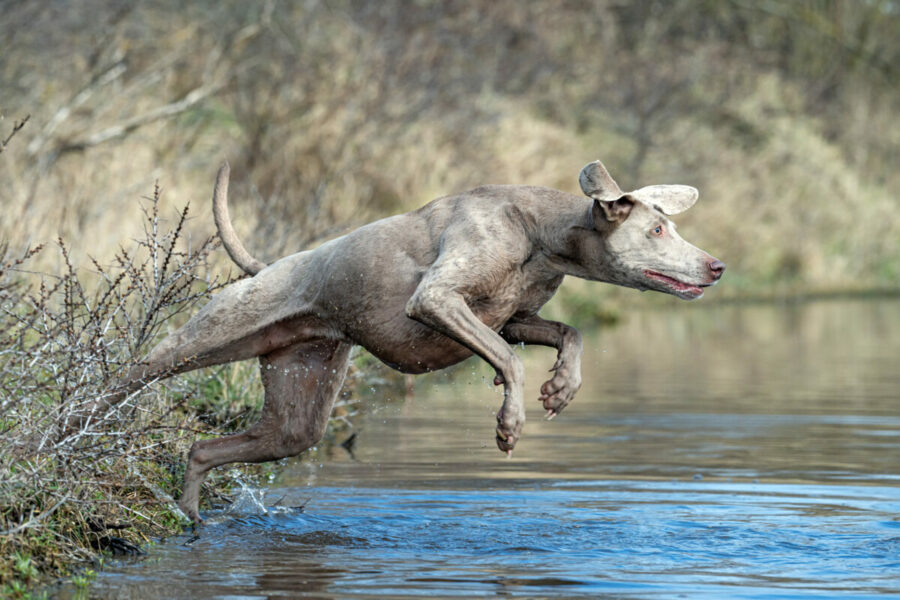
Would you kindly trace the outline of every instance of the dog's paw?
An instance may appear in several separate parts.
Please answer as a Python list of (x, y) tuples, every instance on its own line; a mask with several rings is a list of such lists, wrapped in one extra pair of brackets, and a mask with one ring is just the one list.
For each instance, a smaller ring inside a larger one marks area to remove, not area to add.
[(541, 386), (539, 399), (547, 411), (547, 418), (552, 419), (570, 403), (581, 386), (581, 376), (577, 369), (571, 369), (564, 363), (558, 362), (553, 369), (555, 375)]
[(178, 507), (181, 511), (183, 515), (190, 523), (192, 529), (195, 529), (203, 525), (203, 520), (199, 514), (197, 505), (189, 502), (179, 502)]
[(502, 409), (497, 415), (496, 443), (499, 449), (504, 452), (510, 455), (521, 435), (525, 420), (524, 414), (515, 414), (517, 411), (509, 411)]

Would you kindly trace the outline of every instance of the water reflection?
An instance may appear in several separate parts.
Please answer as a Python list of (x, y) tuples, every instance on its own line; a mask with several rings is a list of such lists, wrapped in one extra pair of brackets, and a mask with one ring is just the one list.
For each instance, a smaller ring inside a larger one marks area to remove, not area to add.
[(511, 461), (505, 459), (492, 443), (493, 413), (502, 401), (489, 370), (472, 361), (452, 379), (440, 374), (417, 378), (414, 398), (404, 402), (372, 401), (358, 432), (353, 457), (338, 448), (328, 459), (290, 463), (265, 502), (306, 508), (216, 521), (189, 545), (187, 536), (153, 548), (149, 560), (119, 563), (104, 572), (91, 593), (97, 597), (136, 598), (382, 597), (386, 596), (643, 597), (876, 596), (900, 591), (900, 495), (898, 463), (900, 374), (894, 365), (900, 353), (900, 301), (856, 301), (710, 308), (697, 303), (681, 310), (635, 312), (622, 326), (586, 337), (583, 390), (565, 412), (552, 422), (542, 420), (536, 392), (554, 358), (552, 350), (524, 350), (531, 401), (525, 433)]

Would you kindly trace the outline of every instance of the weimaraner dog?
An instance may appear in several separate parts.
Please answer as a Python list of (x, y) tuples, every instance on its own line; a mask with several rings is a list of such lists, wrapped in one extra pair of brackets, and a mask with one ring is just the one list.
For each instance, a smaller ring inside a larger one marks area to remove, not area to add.
[(351, 347), (361, 345), (386, 364), (402, 372), (418, 374), (448, 367), (476, 353), (496, 370), (495, 384), (504, 386), (504, 402), (497, 414), (496, 443), (509, 454), (520, 438), (525, 420), (523, 365), (509, 344), (538, 344), (558, 349), (553, 376), (540, 387), (540, 399), (550, 419), (565, 408), (579, 389), (582, 340), (576, 328), (539, 318), (538, 311), (553, 295), (566, 275), (694, 299), (723, 275), (725, 264), (683, 240), (668, 217), (690, 208), (699, 197), (696, 188), (680, 185), (655, 185), (624, 193), (598, 160), (582, 168), (579, 181), (586, 198), (547, 188), (515, 185), (491, 185), (435, 200), (417, 210), (377, 221), (315, 248), (288, 256), (268, 266), (251, 257), (234, 234), (226, 204), (229, 168), (226, 162), (219, 170), (213, 197), (215, 220), (225, 247), (234, 262), (252, 277), (234, 283), (214, 296), (193, 318), (157, 345), (128, 378), (132, 388), (152, 378), (165, 377), (202, 367), (259, 357), (266, 399), (259, 422), (243, 433), (195, 442), (191, 448), (179, 505), (188, 517), (199, 523), (198, 504), (201, 482), (210, 469), (232, 462), (263, 462), (298, 454), (320, 441), (346, 373)]

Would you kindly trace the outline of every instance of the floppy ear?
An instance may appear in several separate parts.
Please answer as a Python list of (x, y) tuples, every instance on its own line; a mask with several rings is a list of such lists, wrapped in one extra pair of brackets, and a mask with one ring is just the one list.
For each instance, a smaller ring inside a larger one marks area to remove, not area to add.
[(666, 215), (674, 215), (685, 211), (696, 203), (699, 193), (696, 188), (685, 185), (651, 185), (629, 193), (633, 197), (646, 204), (657, 208)]
[(629, 215), (634, 205), (634, 201), (626, 194), (621, 197), (610, 201), (594, 200), (592, 208), (592, 217), (595, 229), (600, 230), (606, 229), (611, 224), (620, 224), (625, 221)]
[(585, 166), (581, 171), (579, 177), (579, 183), (584, 194), (596, 200), (615, 200), (623, 196), (623, 193), (601, 162), (597, 160)]

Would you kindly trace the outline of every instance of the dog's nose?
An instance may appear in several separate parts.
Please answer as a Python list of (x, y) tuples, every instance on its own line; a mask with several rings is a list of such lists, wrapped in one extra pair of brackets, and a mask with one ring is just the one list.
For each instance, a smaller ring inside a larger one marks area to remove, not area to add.
[(708, 267), (712, 273), (715, 279), (718, 280), (723, 275), (726, 265), (721, 261), (717, 259), (714, 259), (708, 262)]

